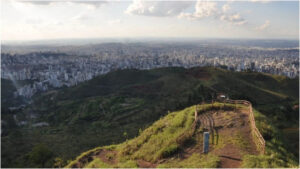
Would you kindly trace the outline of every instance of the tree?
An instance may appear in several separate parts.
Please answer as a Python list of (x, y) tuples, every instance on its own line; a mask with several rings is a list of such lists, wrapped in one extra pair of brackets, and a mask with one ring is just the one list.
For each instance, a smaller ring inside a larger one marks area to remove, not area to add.
[(39, 145), (36, 145), (28, 155), (29, 155), (29, 160), (37, 167), (45, 167), (46, 162), (50, 161), (52, 158), (53, 154), (52, 152), (46, 145), (42, 144), (37, 144)]
[(66, 164), (66, 162), (62, 159), (58, 157), (54, 159), (54, 167), (57, 168), (61, 168), (65, 166)]
[(124, 132), (123, 135), (126, 139), (127, 142), (128, 137), (127, 132)]

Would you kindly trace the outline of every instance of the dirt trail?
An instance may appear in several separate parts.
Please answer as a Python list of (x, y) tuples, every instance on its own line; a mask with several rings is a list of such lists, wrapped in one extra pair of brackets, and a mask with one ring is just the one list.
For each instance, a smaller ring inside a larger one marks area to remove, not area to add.
[(209, 113), (211, 117), (215, 123), (214, 127), (217, 128), (217, 135), (224, 136), (228, 138), (232, 137), (235, 139), (240, 139), (238, 143), (236, 143), (229, 139), (224, 141), (224, 138), (222, 144), (225, 144), (225, 146), (221, 148), (217, 149), (212, 148), (212, 152), (220, 157), (221, 162), (220, 167), (223, 168), (237, 168), (241, 167), (242, 157), (243, 154), (254, 154), (256, 155), (260, 153), (257, 150), (251, 134), (251, 130), (249, 118), (247, 111), (239, 108), (236, 112), (230, 111), (221, 113), (219, 112)]
[(91, 162), (96, 158), (100, 158), (101, 160), (102, 161), (109, 164), (115, 164), (117, 161), (116, 157), (115, 159), (117, 153), (118, 152), (104, 149), (100, 149), (93, 152), (91, 152), (84, 156), (80, 159), (79, 159), (77, 163), (71, 166), (73, 168), (82, 168), (87, 164)]
[(157, 164), (156, 164), (149, 162), (148, 162), (144, 160), (140, 159), (141, 160), (137, 160), (137, 161), (139, 168), (156, 168)]

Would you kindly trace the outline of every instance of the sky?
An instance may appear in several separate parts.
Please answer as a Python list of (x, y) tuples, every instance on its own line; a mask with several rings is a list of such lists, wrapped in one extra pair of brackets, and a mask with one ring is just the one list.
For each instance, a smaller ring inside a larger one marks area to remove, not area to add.
[(1, 0), (1, 39), (9, 41), (28, 40), (64, 39), (81, 38), (240, 38), (263, 39), (299, 39), (299, 1), (270, 1), (266, 0), (262, 1), (255, 0), (243, 1), (206, 1), (202, 0), (188, 1), (152, 1), (134, 0), (123, 1), (119, 0), (109, 1), (85, 0), (54, 0), (50, 1), (44, 0)]

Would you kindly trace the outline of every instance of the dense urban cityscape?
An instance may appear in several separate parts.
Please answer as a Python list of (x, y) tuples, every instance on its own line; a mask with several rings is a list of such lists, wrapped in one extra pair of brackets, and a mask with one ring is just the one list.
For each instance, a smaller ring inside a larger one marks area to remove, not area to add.
[(104, 74), (112, 70), (133, 68), (138, 69), (149, 69), (163, 67), (184, 67), (186, 68), (200, 66), (209, 66), (220, 67), (234, 71), (255, 71), (287, 76), (293, 78), (299, 76), (299, 51), (295, 48), (264, 48), (225, 46), (201, 45), (167, 44), (132, 44), (110, 43), (106, 44), (94, 45), (79, 47), (60, 48), (56, 51), (48, 50), (24, 53), (11, 53), (13, 52), (2, 53), (2, 63), (1, 61), (2, 70), (1, 74), (3, 79), (20, 80), (29, 80), (32, 82), (19, 88), (15, 94), (29, 98), (39, 91), (46, 91), (50, 88), (56, 88), (64, 86), (72, 86), (84, 81), (89, 80), (98, 75)]

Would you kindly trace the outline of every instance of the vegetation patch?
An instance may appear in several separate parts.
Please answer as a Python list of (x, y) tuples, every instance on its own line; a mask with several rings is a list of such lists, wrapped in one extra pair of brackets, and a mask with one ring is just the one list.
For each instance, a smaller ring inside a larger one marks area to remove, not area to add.
[[(281, 168), (285, 166), (285, 162), (279, 158), (274, 156), (262, 155), (257, 156), (253, 155), (245, 155), (243, 158), (242, 167), (247, 168)], [(296, 167), (295, 165), (294, 167)]]
[[(266, 153), (279, 154), (279, 158), (283, 160), (286, 166), (293, 164), (299, 164), (299, 156), (297, 146), (299, 142), (299, 138), (295, 136), (296, 132), (289, 134), (287, 140), (283, 135), (284, 129), (298, 127), (299, 121), (299, 110), (292, 107), (299, 104), (299, 78), (291, 79), (280, 76), (273, 76), (268, 74), (252, 72), (233, 72), (211, 67), (185, 69), (181, 68), (162, 68), (150, 70), (120, 70), (102, 75), (73, 87), (54, 90), (34, 96), (32, 104), (21, 110), (9, 110), (10, 106), (15, 106), (24, 101), (20, 98), (13, 98), (14, 87), (11, 82), (2, 79), (1, 108), (2, 129), (1, 140), (1, 166), (5, 168), (39, 167), (44, 164), (41, 160), (38, 164), (29, 160), (28, 155), (36, 146), (42, 143), (52, 152), (52, 157), (43, 165), (47, 167), (60, 166), (76, 158), (80, 153), (99, 146), (123, 143), (115, 148), (122, 163), (138, 157), (155, 161), (159, 158), (159, 151), (173, 144), (177, 144), (180, 148), (194, 139), (190, 126), (193, 122), (194, 106), (188, 114), (179, 116), (171, 115), (167, 118), (161, 118), (168, 115), (168, 111), (174, 112), (198, 104), (216, 97), (219, 92), (228, 95), (230, 99), (242, 99), (250, 101), (255, 109), (261, 113), (256, 118), (257, 126), (267, 142)], [(49, 126), (32, 128), (31, 123), (48, 122)], [(13, 119), (16, 114), (19, 121), (26, 121), (27, 125), (20, 125)], [(210, 76), (204, 79), (196, 76), (201, 71)], [(222, 103), (217, 109), (232, 109), (235, 105), (223, 107)], [(150, 144), (158, 148), (153, 151), (145, 151), (152, 148)], [(201, 108), (205, 112), (204, 107), (210, 108), (212, 104), (208, 104)], [(177, 118), (176, 122), (172, 123), (172, 118)], [(139, 129), (145, 131), (140, 134)], [(157, 137), (158, 142), (153, 141)], [(214, 107), (219, 105), (215, 102)], [(126, 132), (126, 137), (122, 134)], [(182, 117), (186, 119), (181, 121)]]
[(100, 159), (99, 158), (95, 158), (94, 160), (85, 166), (83, 167), (86, 168), (113, 168), (113, 166), (104, 162)]
[(256, 166), (257, 167), (276, 168), (281, 167), (279, 168), (288, 167), (297, 167), (299, 164), (299, 162), (294, 155), (285, 148), (286, 142), (282, 135), (280, 131), (267, 117), (256, 110), (254, 110), (253, 109), (256, 122), (256, 125), (258, 129), (259, 129), (266, 141), (265, 155), (255, 156), (245, 156), (242, 165), (246, 167)]
[(160, 168), (217, 168), (219, 164), (220, 160), (218, 156), (211, 154), (210, 153), (206, 155), (201, 154), (197, 153), (194, 153), (188, 158), (181, 161), (179, 159), (175, 159), (167, 162), (163, 164), (158, 165), (157, 167)]
[(167, 147), (163, 148), (159, 154), (159, 158), (166, 158), (171, 156), (178, 152), (179, 148), (177, 144), (173, 144)]

